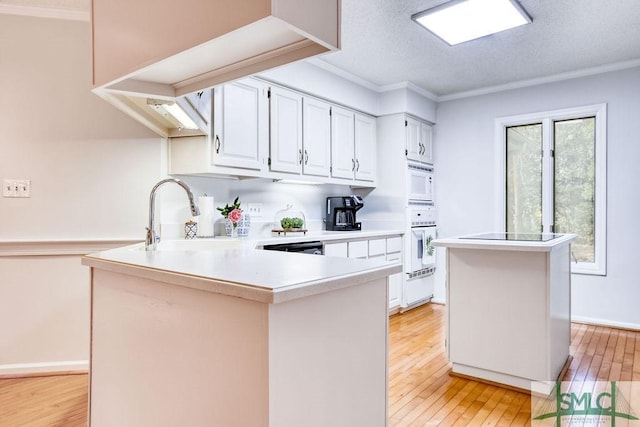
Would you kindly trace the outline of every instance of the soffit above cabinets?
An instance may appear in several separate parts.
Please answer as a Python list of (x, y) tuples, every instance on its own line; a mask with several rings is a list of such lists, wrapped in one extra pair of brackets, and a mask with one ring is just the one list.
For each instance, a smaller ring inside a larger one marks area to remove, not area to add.
[(94, 92), (164, 137), (171, 136), (174, 129), (166, 127), (163, 118), (152, 124), (146, 110), (141, 114), (139, 110), (140, 103), (133, 98), (175, 101), (186, 95), (278, 66), (337, 49), (340, 45), (340, 0), (249, 0), (239, 9), (234, 1), (204, 2), (200, 0), (136, 0), (136, 6), (132, 8), (130, 0), (93, 0), (92, 20), (93, 42), (93, 74)]

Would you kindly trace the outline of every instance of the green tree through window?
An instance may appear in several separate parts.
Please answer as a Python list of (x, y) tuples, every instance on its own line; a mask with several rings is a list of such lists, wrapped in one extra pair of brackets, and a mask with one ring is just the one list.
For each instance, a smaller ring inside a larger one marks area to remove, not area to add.
[(551, 232), (576, 234), (578, 238), (572, 243), (573, 271), (586, 273), (605, 274), (606, 256), (606, 104), (589, 107), (497, 119), (498, 131), (502, 133), (502, 145), (504, 160), (504, 221), (506, 231), (512, 233), (528, 233)]

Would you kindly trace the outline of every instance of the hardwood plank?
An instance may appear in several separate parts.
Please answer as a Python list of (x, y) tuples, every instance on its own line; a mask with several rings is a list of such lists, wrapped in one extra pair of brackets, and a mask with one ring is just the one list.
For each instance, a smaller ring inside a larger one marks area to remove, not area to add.
[[(450, 365), (446, 358), (445, 339), (446, 306), (428, 304), (391, 317), (389, 323), (389, 427), (395, 427), (439, 425), (444, 426), (531, 426), (531, 400), (528, 394), (449, 375)], [(41, 377), (0, 379), (0, 426), (59, 427), (86, 426), (88, 375), (66, 375)], [(640, 332), (580, 324), (571, 324), (571, 352), (573, 359), (563, 378), (575, 386), (575, 390), (584, 390), (584, 380), (640, 380)]]

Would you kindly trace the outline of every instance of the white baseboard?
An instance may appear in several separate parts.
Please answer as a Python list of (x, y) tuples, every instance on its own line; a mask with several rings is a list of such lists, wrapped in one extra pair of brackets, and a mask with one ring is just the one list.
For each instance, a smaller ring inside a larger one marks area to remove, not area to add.
[(87, 373), (89, 370), (89, 360), (79, 360), (77, 361), (45, 362), (39, 363), (30, 363), (10, 364), (0, 365), (0, 378), (42, 375), (50, 375), (68, 373)]
[(577, 323), (581, 323), (599, 326), (603, 326), (608, 327), (627, 330), (640, 331), (640, 324), (623, 322), (619, 322), (603, 319), (594, 318), (583, 316), (572, 316), (570, 321)]
[(442, 305), (446, 305), (446, 300), (444, 299), (436, 298), (432, 298), (431, 301), (433, 303)]

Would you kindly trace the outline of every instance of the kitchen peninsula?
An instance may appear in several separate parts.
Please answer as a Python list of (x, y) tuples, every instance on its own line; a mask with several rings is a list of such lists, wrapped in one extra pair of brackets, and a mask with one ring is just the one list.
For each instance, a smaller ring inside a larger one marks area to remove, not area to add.
[(223, 239), (212, 239), (210, 249), (200, 244), (197, 251), (182, 247), (148, 253), (140, 244), (83, 257), (83, 264), (91, 266), (92, 290), (90, 426), (165, 426), (188, 425), (237, 426), (385, 426), (387, 417), (387, 276), (399, 272), (402, 266), (375, 259), (350, 259), (258, 250), (246, 245), (229, 246)]
[(570, 336), (570, 261), (570, 244), (576, 236), (567, 234), (527, 234), (487, 233), (479, 235), (435, 240), (433, 246), (447, 247), (447, 301), (448, 311), (447, 352), (452, 365), (452, 374), (471, 377), (520, 389), (531, 390), (532, 382), (557, 380), (569, 358)]

